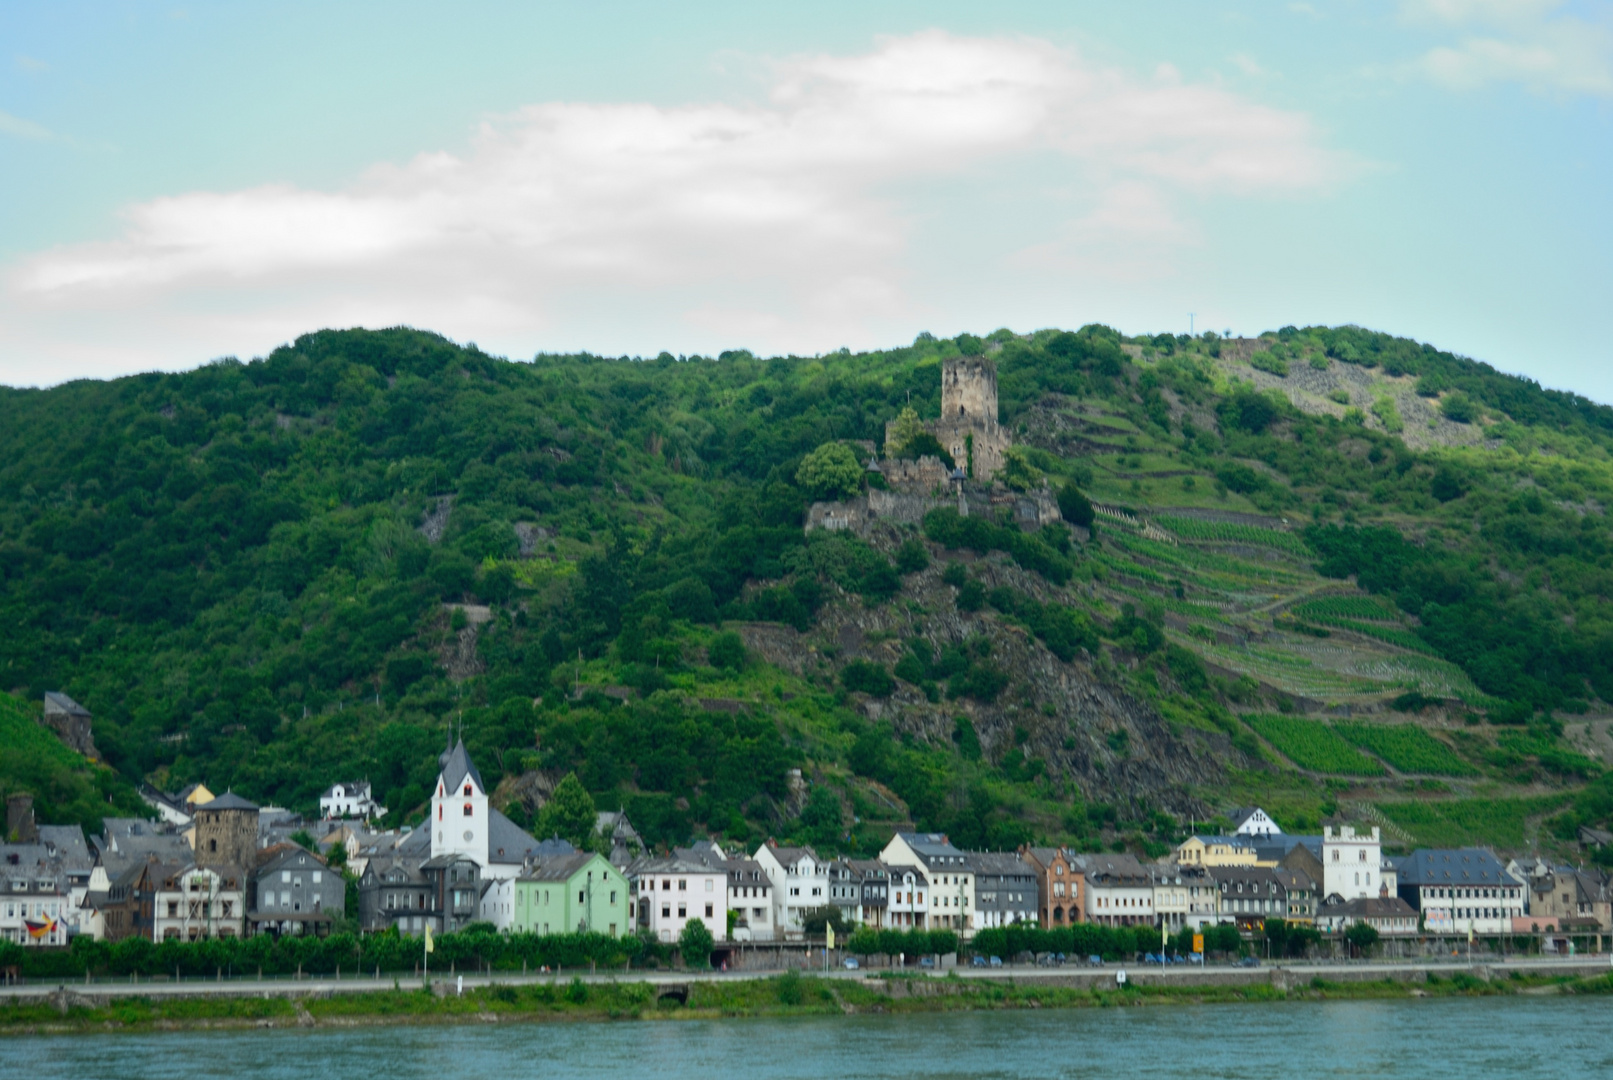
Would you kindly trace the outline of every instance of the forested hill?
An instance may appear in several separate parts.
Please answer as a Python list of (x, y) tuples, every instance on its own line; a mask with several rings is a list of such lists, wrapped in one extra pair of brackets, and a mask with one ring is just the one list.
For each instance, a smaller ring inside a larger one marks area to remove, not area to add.
[[(1255, 340), (1126, 338), (1099, 327), (933, 340), (889, 351), (804, 358), (548, 356), (512, 363), (416, 330), (317, 332), (252, 363), (222, 361), (193, 372), (0, 393), (0, 683), (25, 705), (61, 688), (92, 709), (98, 746), (124, 778), (174, 788), (194, 779), (307, 810), (330, 782), (368, 776), (400, 822), (419, 811), (448, 725), (460, 723), (486, 777), (520, 818), (567, 772), (661, 843), (703, 832), (749, 841), (770, 834), (854, 850), (897, 822), (951, 830), (965, 843), (1005, 845), (1035, 836), (1157, 846), (1194, 819), (1260, 798), (1302, 824), (1345, 804), (1377, 807), (1417, 839), (1472, 827), (1474, 804), (1504, 805), (1547, 840), (1608, 813), (1600, 764), (1613, 696), (1612, 410), (1415, 343), (1353, 328), (1288, 328)], [(962, 352), (996, 359), (1014, 484), (1052, 487), (1082, 523), (1086, 496), (1100, 507), (1093, 534), (1053, 524), (1034, 534), (932, 515), (923, 529), (808, 536), (801, 527), (810, 501), (869, 480), (801, 463), (835, 441), (878, 445), (903, 406), (936, 416), (941, 359)]]

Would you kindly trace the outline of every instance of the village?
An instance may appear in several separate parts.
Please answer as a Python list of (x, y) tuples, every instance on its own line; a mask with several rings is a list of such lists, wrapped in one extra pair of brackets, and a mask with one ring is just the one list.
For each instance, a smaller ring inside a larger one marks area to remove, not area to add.
[[(705, 839), (661, 853), (647, 851), (624, 814), (601, 812), (592, 851), (562, 840), (534, 838), (496, 809), (462, 740), (442, 752), (428, 819), (417, 827), (377, 830), (369, 822), (383, 812), (364, 783), (335, 783), (323, 794), (317, 821), (198, 785), (174, 796), (145, 789), (156, 819), (108, 818), (102, 835), (87, 838), (80, 827), (37, 823), (27, 795), (7, 799), (7, 842), (0, 846), (0, 942), (32, 951), (69, 949), (76, 939), (194, 943), (216, 939), (389, 933), (423, 940), (478, 927), (503, 934), (636, 937), (672, 948), (704, 937), (715, 965), (739, 951), (765, 949), (777, 964), (799, 963), (813, 945), (833, 947), (838, 926), (845, 964), (863, 931), (945, 931), (965, 956), (976, 942), (1000, 944), (1002, 928), (1130, 927), (1145, 961), (1203, 962), (1206, 936), (1232, 960), (1279, 925), (1313, 955), (1372, 946), (1387, 956), (1436, 956), (1463, 949), (1601, 953), (1613, 931), (1613, 889), (1605, 872), (1467, 847), (1385, 855), (1378, 826), (1332, 821), (1317, 835), (1291, 835), (1259, 808), (1239, 809), (1227, 835), (1193, 834), (1157, 862), (1126, 854), (1027, 845), (1016, 851), (964, 851), (937, 833), (896, 832), (875, 859), (824, 857), (809, 847), (764, 843), (748, 854)], [(978, 955), (974, 964), (1000, 964), (1002, 957)]]

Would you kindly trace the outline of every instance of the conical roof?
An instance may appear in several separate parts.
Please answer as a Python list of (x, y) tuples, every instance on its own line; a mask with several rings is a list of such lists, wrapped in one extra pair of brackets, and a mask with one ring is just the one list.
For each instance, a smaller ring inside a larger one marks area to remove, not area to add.
[(472, 779), (479, 790), (487, 791), (484, 782), (469, 755), (462, 737), (442, 761), (441, 777), (446, 792), (452, 793), (458, 788), (466, 777)]

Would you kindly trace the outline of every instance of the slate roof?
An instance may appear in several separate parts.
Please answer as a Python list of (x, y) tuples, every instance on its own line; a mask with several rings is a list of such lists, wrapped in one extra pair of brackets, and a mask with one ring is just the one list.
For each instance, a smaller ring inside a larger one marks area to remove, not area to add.
[(595, 854), (588, 852), (574, 852), (543, 859), (530, 870), (518, 877), (517, 881), (538, 882), (565, 882), (593, 861)]
[(44, 693), (45, 712), (57, 711), (76, 716), (90, 717), (90, 712), (65, 693), (58, 691)]
[(1033, 878), (1039, 874), (1038, 868), (1015, 853), (991, 852), (969, 853), (965, 868), (975, 873), (978, 878), (985, 876), (1000, 877), (1028, 877)]
[(1399, 884), (1405, 886), (1468, 886), (1523, 885), (1518, 879), (1509, 874), (1494, 853), (1486, 849), (1467, 848), (1463, 849), (1420, 849), (1398, 861)]
[(479, 791), (486, 792), (486, 787), (461, 738), (455, 746), (445, 754), (441, 760), (441, 774), (446, 790), (450, 792), (456, 791), (467, 776), (473, 781)]
[(1281, 862), (1299, 847), (1304, 847), (1320, 863), (1322, 855), (1322, 836), (1301, 836), (1285, 834), (1273, 834), (1269, 839), (1264, 837), (1252, 838), (1248, 846), (1253, 848), (1259, 861)]
[(1400, 897), (1359, 897), (1342, 903), (1321, 905), (1317, 912), (1318, 918), (1390, 918), (1394, 917), (1416, 919), (1419, 913)]
[(224, 795), (215, 798), (209, 802), (197, 807), (198, 810), (219, 811), (231, 810), (254, 811), (259, 809), (258, 805), (228, 790)]
[[(575, 849), (569, 842), (556, 838), (540, 842), (523, 830), (510, 819), (496, 809), (490, 809), (488, 850), (490, 863), (509, 864), (523, 863), (531, 859), (564, 854)], [(472, 776), (480, 787), (480, 776)], [(564, 845), (565, 851), (560, 850), (558, 845)]]
[(928, 869), (938, 865), (961, 865), (967, 855), (951, 843), (945, 834), (901, 832), (897, 834), (906, 844), (925, 864)]
[(1083, 870), (1089, 883), (1097, 885), (1146, 885), (1150, 879), (1146, 870), (1135, 856), (1128, 854), (1097, 853), (1078, 855), (1073, 858), (1074, 864)]

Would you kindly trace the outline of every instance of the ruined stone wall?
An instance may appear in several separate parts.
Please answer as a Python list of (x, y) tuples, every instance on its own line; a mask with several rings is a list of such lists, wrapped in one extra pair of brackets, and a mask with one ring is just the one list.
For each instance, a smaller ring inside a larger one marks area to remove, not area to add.
[(928, 491), (938, 488), (944, 488), (948, 482), (948, 471), (940, 459), (933, 456), (923, 456), (916, 460), (890, 459), (881, 463), (880, 468), (887, 482), (893, 486)]
[(997, 378), (994, 364), (984, 357), (951, 357), (944, 362), (942, 376), (942, 421), (964, 417), (987, 422), (994, 427), (998, 420), (998, 403)]

